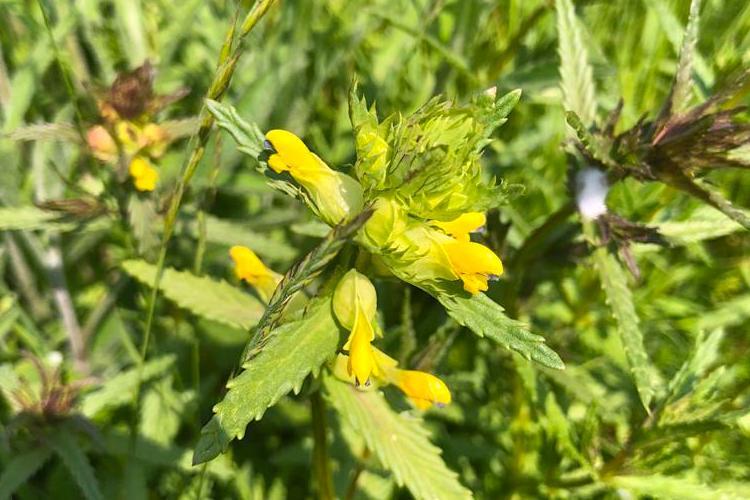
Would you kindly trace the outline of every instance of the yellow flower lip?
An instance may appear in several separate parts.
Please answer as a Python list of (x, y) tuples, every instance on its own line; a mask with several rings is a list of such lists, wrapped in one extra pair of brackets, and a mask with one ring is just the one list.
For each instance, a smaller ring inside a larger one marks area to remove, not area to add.
[(273, 294), (281, 278), (278, 274), (266, 267), (263, 263), (251, 249), (247, 247), (238, 245), (230, 248), (229, 254), (235, 265), (234, 271), (237, 278), (245, 281), (249, 284), (254, 287), (263, 300), (267, 302)]
[(417, 408), (424, 410), (433, 405), (441, 407), (451, 403), (452, 399), (450, 391), (445, 383), (437, 377), (429, 373), (415, 370), (398, 370), (395, 376), (395, 382), (400, 389), (407, 395)]
[(334, 225), (359, 212), (364, 202), (361, 185), (354, 179), (341, 172), (332, 169), (321, 159), (307, 148), (303, 141), (294, 134), (285, 130), (273, 129), (266, 134), (266, 141), (271, 147), (272, 154), (267, 158), (268, 168), (279, 174), (286, 172), (306, 190), (311, 205), (321, 219), (330, 225)]
[(499, 257), (488, 248), (478, 243), (456, 240), (441, 244), (442, 248), (449, 260), (452, 270), (463, 282), (465, 290), (472, 294), (488, 290), (488, 280), (501, 275), (503, 271), (503, 264)]
[(461, 241), (470, 241), (470, 233), (476, 232), (486, 225), (486, 217), (484, 213), (480, 212), (467, 212), (452, 220), (448, 221), (430, 221), (431, 225), (435, 226), (441, 229), (447, 234)]

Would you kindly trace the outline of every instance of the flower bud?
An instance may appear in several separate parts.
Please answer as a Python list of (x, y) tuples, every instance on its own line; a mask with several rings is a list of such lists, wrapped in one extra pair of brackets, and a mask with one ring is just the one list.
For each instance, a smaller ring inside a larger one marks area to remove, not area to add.
[(107, 162), (113, 162), (117, 160), (118, 154), (118, 148), (116, 143), (105, 127), (97, 125), (88, 130), (86, 135), (87, 143), (93, 154), (98, 159)]
[(363, 314), (368, 323), (372, 321), (375, 315), (377, 307), (377, 295), (374, 287), (367, 277), (352, 269), (343, 276), (337, 285), (333, 297), (333, 306), (334, 312), (339, 322), (348, 330), (353, 330), (356, 320), (357, 314)]
[(373, 253), (379, 253), (390, 245), (394, 238), (404, 232), (408, 223), (408, 217), (406, 213), (399, 203), (393, 198), (380, 197), (375, 200), (373, 207), (374, 212), (359, 232), (357, 238), (360, 243)]

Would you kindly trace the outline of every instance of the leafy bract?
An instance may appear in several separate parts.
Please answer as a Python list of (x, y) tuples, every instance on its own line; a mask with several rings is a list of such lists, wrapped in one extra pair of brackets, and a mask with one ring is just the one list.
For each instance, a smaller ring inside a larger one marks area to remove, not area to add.
[(639, 319), (636, 313), (631, 292), (628, 286), (625, 271), (615, 257), (604, 248), (598, 248), (594, 255), (595, 263), (607, 300), (617, 324), (617, 330), (621, 341), (642, 403), (646, 410), (650, 412), (650, 403), (659, 389), (659, 379), (645, 349)]
[(583, 41), (583, 30), (577, 17), (571, 0), (557, 0), (556, 5), (559, 46), (561, 84), (563, 95), (563, 104), (566, 110), (575, 112), (585, 126), (592, 126), (596, 117), (596, 100), (592, 69), (588, 59), (588, 54)]
[(223, 400), (214, 407), (215, 416), (203, 427), (193, 458), (194, 464), (206, 462), (221, 454), (233, 439), (243, 437), (247, 426), (252, 420), (261, 418), (266, 410), (290, 391), (298, 392), (307, 375), (318, 370), (325, 361), (334, 354), (339, 338), (339, 330), (332, 313), (330, 296), (313, 300), (302, 318), (285, 324), (273, 330), (256, 346), (255, 355), (243, 364), (243, 371), (227, 383), (227, 392)]
[(420, 418), (406, 413), (396, 413), (389, 405), (381, 393), (377, 391), (359, 391), (350, 384), (336, 379), (332, 376), (325, 376), (324, 382), (328, 399), (340, 415), (341, 419), (351, 426), (355, 432), (363, 437), (368, 449), (372, 450), (382, 465), (393, 473), (399, 485), (405, 486), (416, 499), (460, 499), (472, 498), (471, 492), (462, 486), (458, 480), (457, 474), (449, 469), (442, 459), (440, 450), (429, 441), (429, 432), (424, 426)]
[(446, 309), (450, 316), (462, 325), (467, 327), (481, 337), (487, 337), (502, 345), (519, 353), (526, 358), (552, 368), (564, 369), (565, 365), (558, 355), (546, 345), (544, 337), (529, 332), (523, 323), (512, 319), (505, 315), (503, 307), (482, 293), (472, 296), (445, 294), (438, 294), (437, 298)]
[[(165, 269), (159, 287), (166, 297), (180, 306), (202, 317), (242, 329), (246, 330), (253, 326), (261, 316), (265, 306), (253, 296), (223, 281), (219, 281), (206, 277), (198, 277), (188, 272), (171, 269)], [(129, 260), (122, 264), (123, 269), (142, 283), (149, 286), (153, 284), (156, 267), (142, 260)]]

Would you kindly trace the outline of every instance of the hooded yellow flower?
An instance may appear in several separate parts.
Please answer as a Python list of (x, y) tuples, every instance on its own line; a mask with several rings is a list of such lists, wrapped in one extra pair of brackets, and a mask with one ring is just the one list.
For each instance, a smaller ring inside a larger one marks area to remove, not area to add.
[(451, 400), (451, 394), (445, 383), (437, 377), (429, 373), (415, 370), (400, 370), (396, 369), (394, 373), (392, 380), (409, 398), (415, 406), (421, 410), (425, 410), (435, 403), (440, 406), (450, 404)]
[(368, 384), (371, 375), (376, 369), (376, 362), (372, 349), (371, 343), (375, 336), (375, 329), (373, 325), (377, 307), (377, 299), (374, 287), (367, 277), (352, 269), (337, 284), (333, 297), (333, 307), (336, 317), (341, 324), (351, 332), (344, 348), (349, 350), (349, 356), (347, 370), (349, 374), (354, 376), (357, 384)]
[(263, 263), (251, 249), (243, 246), (233, 246), (230, 250), (230, 255), (235, 265), (234, 271), (237, 277), (242, 280), (253, 286), (263, 301), (268, 302), (273, 294), (281, 278), (278, 274), (266, 267)]
[(133, 179), (136, 189), (140, 191), (152, 191), (155, 189), (159, 176), (158, 171), (153, 167), (148, 159), (142, 156), (136, 156), (131, 161), (129, 167), (129, 172)]
[[(433, 405), (443, 406), (451, 403), (452, 397), (447, 385), (439, 378), (429, 373), (416, 370), (404, 370), (397, 368), (398, 362), (374, 346), (370, 346), (369, 360), (373, 363), (372, 375), (378, 384), (392, 384), (397, 386), (409, 399), (415, 407), (424, 411)], [(348, 367), (351, 362), (351, 356), (341, 355), (337, 358), (333, 373), (338, 377), (351, 383), (357, 383), (353, 376), (349, 373)]]
[(266, 134), (266, 138), (274, 150), (268, 159), (268, 166), (277, 173), (288, 172), (298, 183), (304, 187), (320, 217), (330, 225), (334, 225), (360, 212), (363, 205), (363, 195), (362, 188), (356, 180), (343, 173), (333, 170), (322, 160), (308, 149), (301, 139), (290, 132), (283, 130), (271, 130)]

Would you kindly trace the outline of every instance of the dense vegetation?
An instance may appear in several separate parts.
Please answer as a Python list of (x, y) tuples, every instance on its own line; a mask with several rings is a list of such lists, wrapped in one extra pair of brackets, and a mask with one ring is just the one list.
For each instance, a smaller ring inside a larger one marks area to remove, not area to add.
[(572, 1), (466, 0), (278, 1), (0, 0), (0, 498), (209, 498), (750, 498), (750, 113), (750, 4), (741, 0)]

